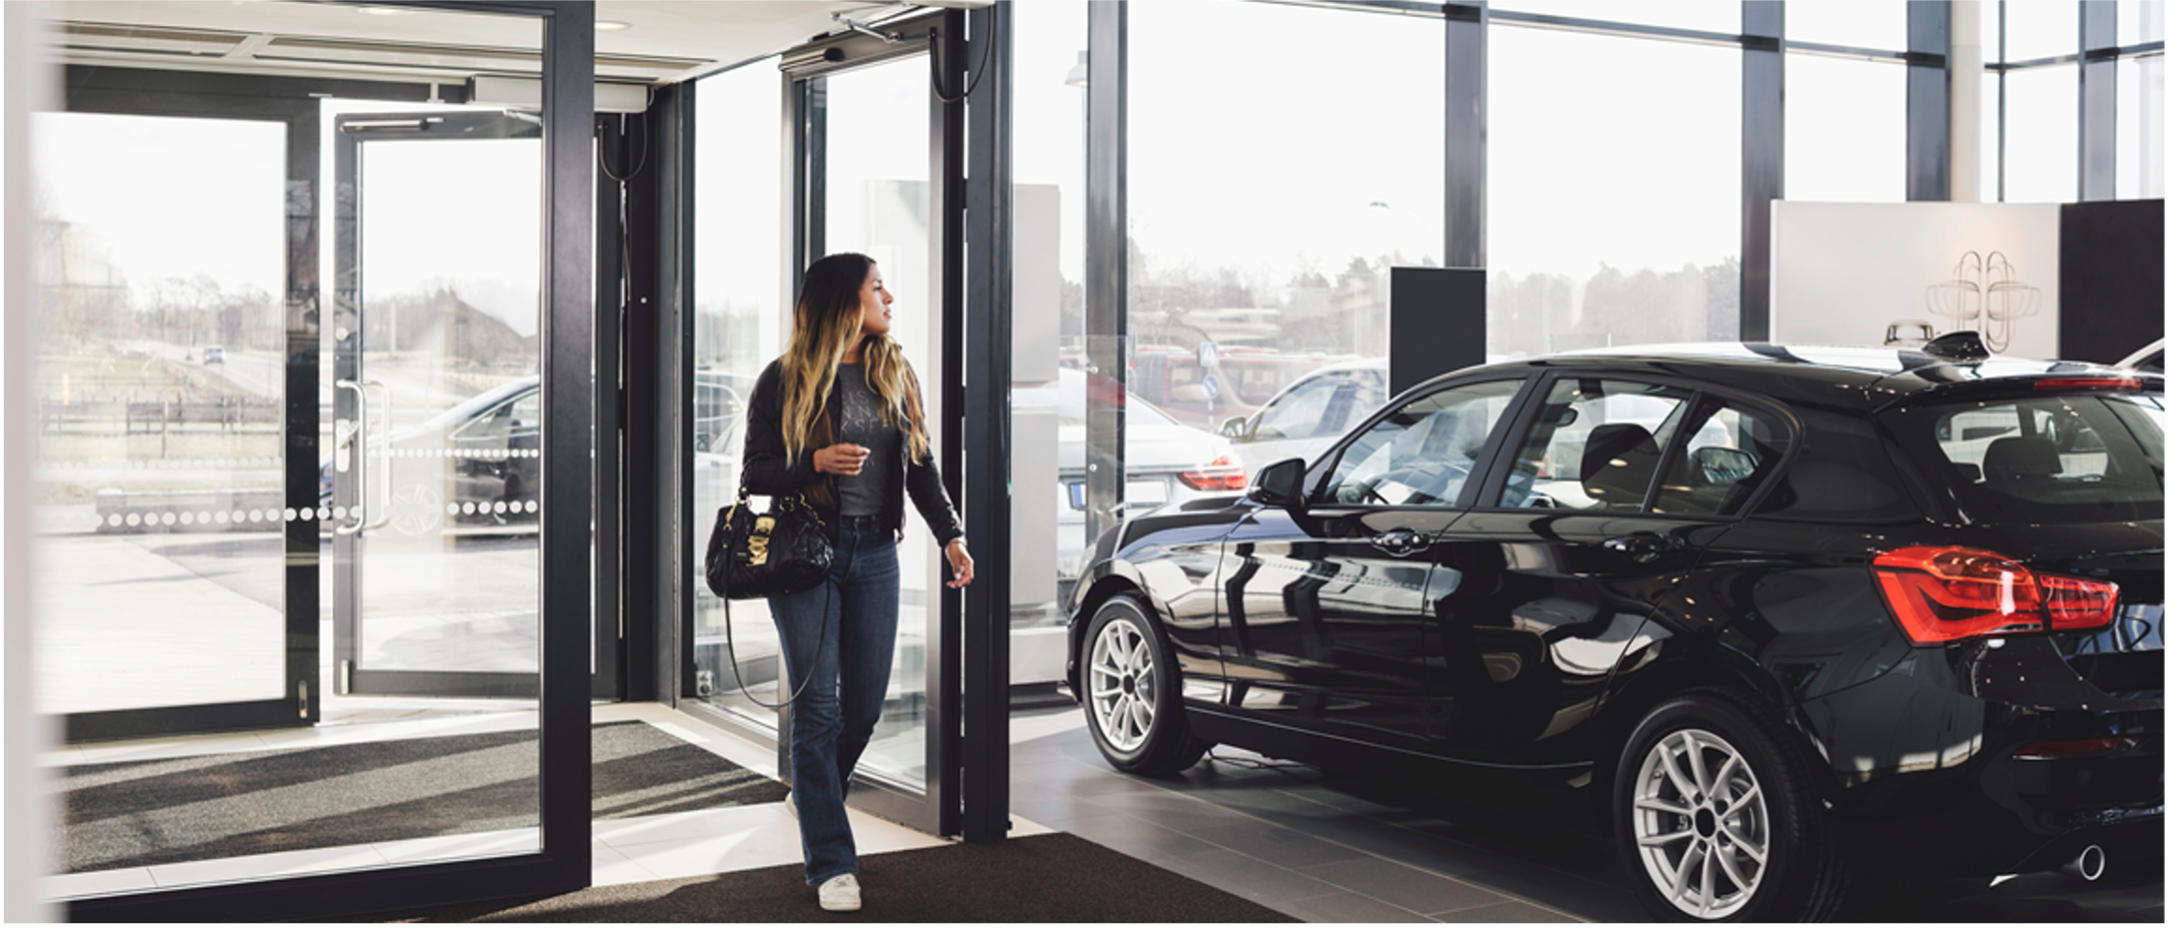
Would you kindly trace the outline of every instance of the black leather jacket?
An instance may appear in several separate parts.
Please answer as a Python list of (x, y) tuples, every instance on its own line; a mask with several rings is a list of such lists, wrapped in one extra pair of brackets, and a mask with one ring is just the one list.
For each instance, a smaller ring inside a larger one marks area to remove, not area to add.
[[(805, 449), (796, 462), (787, 463), (781, 427), (782, 409), (780, 362), (772, 361), (759, 376), (749, 403), (742, 471), (746, 488), (754, 495), (776, 496), (806, 491), (819, 481), (826, 489), (826, 504), (809, 495), (834, 543), (840, 514), (833, 477), (815, 471), (812, 448)], [(907, 493), (941, 545), (965, 535), (931, 453), (923, 464), (910, 463), (908, 438), (900, 434), (895, 457), (887, 463), (869, 460), (864, 467), (877, 469), (884, 476), (882, 526), (901, 539), (903, 500)], [(832, 391), (828, 406), (828, 420), (841, 422), (841, 391)], [(906, 377), (917, 377), (908, 370)]]

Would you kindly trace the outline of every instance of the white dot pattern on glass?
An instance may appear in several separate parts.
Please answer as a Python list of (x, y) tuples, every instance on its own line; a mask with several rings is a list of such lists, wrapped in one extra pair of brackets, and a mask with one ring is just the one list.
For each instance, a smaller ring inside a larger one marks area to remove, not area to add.
[[(136, 510), (107, 512), (96, 516), (92, 528), (181, 526), (186, 527), (237, 526), (259, 526), (277, 521), (304, 522), (363, 518), (368, 508), (339, 506), (328, 508), (262, 508), (223, 510)], [(445, 504), (445, 513), (450, 516), (478, 516), (536, 514), (540, 512), (540, 501), (536, 499), (506, 501), (472, 501)], [(393, 513), (412, 512), (412, 507), (394, 506)]]

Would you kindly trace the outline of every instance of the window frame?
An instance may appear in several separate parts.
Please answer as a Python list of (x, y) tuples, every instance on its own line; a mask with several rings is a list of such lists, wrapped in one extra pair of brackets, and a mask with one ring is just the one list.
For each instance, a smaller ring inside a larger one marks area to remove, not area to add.
[[(1529, 399), (1547, 395), (1559, 380), (1571, 378), (1596, 378), (1682, 388), (1690, 392), (1682, 408), (1692, 413), (1706, 397), (1755, 410), (1784, 432), (1785, 451), (1762, 485), (1756, 488), (1734, 515), (1654, 513), (1652, 509), (1660, 483), (1694, 432), (1678, 428), (1668, 437), (1640, 507), (1635, 511), (1546, 510), (1559, 515), (1590, 515), (1616, 517), (1655, 517), (1705, 523), (1733, 523), (1751, 517), (1784, 477), (1800, 453), (1804, 431), (1801, 422), (1784, 404), (1765, 396), (1692, 378), (1607, 367), (1549, 368), (1536, 378), (1512, 413), (1516, 416), (1501, 435), (1518, 454), (1544, 404)], [(1488, 442), (1482, 484), (1475, 499), (1459, 508), (1472, 512), (1532, 514), (1533, 508), (1500, 506), (1509, 467), (1500, 467), (1498, 460), (1504, 449)]]

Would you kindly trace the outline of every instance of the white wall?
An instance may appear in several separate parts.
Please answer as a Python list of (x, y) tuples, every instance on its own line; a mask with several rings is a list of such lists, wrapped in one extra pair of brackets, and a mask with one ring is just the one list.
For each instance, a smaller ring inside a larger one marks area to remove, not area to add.
[(30, 661), (34, 649), (31, 587), (37, 580), (30, 548), (31, 469), (37, 460), (37, 355), (33, 350), (38, 315), (30, 309), (30, 177), (30, 111), (49, 108), (47, 94), (53, 81), (33, 43), (39, 23), (49, 20), (45, 1), (0, 3), (0, 34), (8, 55), (0, 122), (7, 137), (3, 262), (8, 349), (0, 359), (0, 376), (7, 385), (7, 460), (4, 464), (4, 519), (0, 531), (7, 540), (7, 559), (0, 581), (7, 589), (0, 611), (8, 637), (4, 705), (7, 710), (7, 751), (3, 751), (7, 786), (7, 871), (7, 921), (12, 922), (55, 922), (60, 909), (39, 901), (39, 878), (52, 873), (52, 841), (59, 825), (46, 791), (46, 775), (37, 764), (37, 754), (55, 743), (49, 721), (38, 715)]
[[(1928, 321), (1939, 335), (1961, 329), (1978, 330), (1998, 354), (2043, 358), (2058, 356), (2059, 204), (1951, 203), (1867, 204), (1781, 201), (1772, 205), (1771, 341), (1782, 343), (1881, 347), (1889, 325), (1902, 320)], [(2022, 310), (2032, 314), (1996, 320)], [(1953, 312), (1976, 314), (1968, 322)]]

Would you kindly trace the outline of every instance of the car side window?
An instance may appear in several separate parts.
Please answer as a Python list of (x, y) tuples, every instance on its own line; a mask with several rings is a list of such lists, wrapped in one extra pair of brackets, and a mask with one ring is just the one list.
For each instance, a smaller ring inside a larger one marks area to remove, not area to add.
[(541, 394), (539, 390), (524, 395), (513, 402), (510, 415), (509, 432), (514, 439), (539, 435), (540, 425), (540, 410)]
[(1671, 386), (1592, 377), (1566, 377), (1555, 381), (1515, 458), (1499, 503), (1503, 507), (1620, 511), (1639, 511), (1659, 466), (1662, 451), (1684, 416), (1692, 390)]
[(1305, 384), (1271, 404), (1262, 414), (1252, 437), (1257, 440), (1310, 437), (1316, 433), (1339, 386), (1338, 380), (1322, 377)]
[(1706, 395), (1688, 421), (1688, 439), (1661, 481), (1653, 512), (1671, 515), (1737, 516), (1756, 489), (1770, 480), (1791, 439), (1787, 428), (1767, 412)]
[(1329, 503), (1449, 507), (1455, 505), (1490, 435), (1523, 382), (1510, 379), (1446, 389), (1414, 399), (1369, 427), (1347, 446), (1328, 481), (1319, 490), (1318, 499)]

